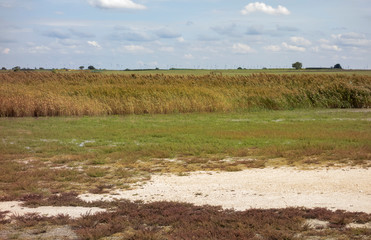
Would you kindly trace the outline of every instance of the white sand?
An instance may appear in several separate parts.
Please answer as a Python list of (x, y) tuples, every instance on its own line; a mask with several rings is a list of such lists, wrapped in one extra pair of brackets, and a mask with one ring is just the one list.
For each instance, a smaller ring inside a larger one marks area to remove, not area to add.
[(22, 202), (13, 201), (10, 201), (6, 202), (0, 202), (0, 211), (8, 211), (11, 213), (7, 214), (9, 216), (13, 214), (16, 215), (22, 215), (30, 213), (37, 213), (42, 215), (51, 216), (56, 216), (60, 214), (66, 214), (70, 216), (71, 218), (75, 218), (79, 217), (84, 214), (89, 213), (93, 214), (97, 212), (104, 211), (105, 211), (105, 209), (97, 208), (75, 207), (60, 207), (44, 206), (35, 208), (31, 208), (25, 207), (20, 206)]
[(241, 170), (240, 172), (230, 172), (212, 173), (202, 172), (194, 173), (189, 176), (159, 175), (153, 175), (151, 181), (136, 189), (115, 191), (114, 195), (99, 195), (89, 194), (81, 195), (80, 198), (86, 201), (119, 199), (142, 200), (146, 202), (159, 201), (172, 201), (193, 203), (197, 205), (219, 205), (225, 208), (232, 208), (238, 210), (243, 210), (253, 208), (281, 208), (301, 206), (309, 208), (322, 207), (334, 210), (338, 209), (350, 211), (359, 211), (371, 213), (371, 169), (353, 169), (349, 168), (343, 169), (298, 170), (290, 168)]
[[(255, 169), (236, 172), (199, 172), (186, 176), (162, 175), (154, 175), (149, 182), (133, 190), (118, 190), (111, 194), (100, 195), (92, 194), (85, 194), (78, 196), (85, 201), (122, 199), (133, 200), (142, 200), (146, 202), (161, 201), (172, 201), (192, 203), (199, 205), (215, 205), (238, 210), (244, 210), (252, 208), (282, 208), (299, 206), (308, 208), (321, 207), (328, 208), (332, 210), (340, 209), (350, 211), (359, 211), (371, 213), (371, 169), (348, 168), (343, 169), (298, 170), (291, 168), (264, 169)], [(12, 214), (39, 213), (43, 215), (54, 216), (60, 214), (67, 214), (74, 218), (89, 212), (94, 213), (106, 210), (98, 208), (72, 207), (43, 207), (33, 208), (21, 207), (19, 202), (0, 202), (0, 211), (8, 211)]]

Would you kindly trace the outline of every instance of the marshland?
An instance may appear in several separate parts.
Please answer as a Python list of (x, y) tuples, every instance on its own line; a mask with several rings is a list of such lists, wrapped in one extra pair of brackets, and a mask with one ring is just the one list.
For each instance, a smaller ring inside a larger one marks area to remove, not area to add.
[[(294, 239), (329, 236), (341, 239), (368, 238), (371, 233), (368, 225), (371, 220), (370, 211), (358, 212), (320, 207), (291, 206), (277, 209), (252, 209), (236, 210), (207, 205), (194, 205), (184, 202), (173, 202), (162, 199), (140, 202), (117, 198), (117, 191), (130, 191), (148, 186), (154, 176), (190, 177), (201, 171), (211, 175), (226, 172), (232, 174), (267, 169), (305, 171), (348, 169), (369, 169), (371, 157), (371, 111), (371, 76), (365, 72), (255, 72), (210, 71), (206, 72), (189, 71), (178, 74), (152, 71), (108, 72), (78, 71), (74, 72), (24, 71), (15, 72), (5, 71), (0, 73), (0, 201), (18, 203), (34, 209), (36, 213), (18, 215), (11, 209), (0, 209), (0, 238), (51, 239), (55, 237), (70, 239), (214, 239)], [(105, 211), (74, 218), (66, 215), (37, 215), (37, 208), (42, 206), (54, 206), (100, 208)], [(84, 201), (82, 195), (112, 196), (111, 200)], [(201, 185), (194, 193), (194, 198), (206, 196), (207, 182), (203, 193)], [(362, 183), (362, 197), (370, 195), (367, 183)], [(313, 220), (326, 223), (312, 226)], [(57, 235), (58, 230), (68, 234)]]

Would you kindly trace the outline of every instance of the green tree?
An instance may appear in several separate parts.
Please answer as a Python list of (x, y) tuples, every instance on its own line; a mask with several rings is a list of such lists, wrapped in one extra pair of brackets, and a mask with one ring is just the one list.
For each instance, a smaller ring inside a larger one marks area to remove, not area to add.
[(87, 67), (89, 68), (87, 69), (91, 70), (95, 70), (95, 67), (91, 65)]
[(84, 69), (84, 66), (80, 66), (79, 69), (82, 70)]
[(17, 71), (21, 70), (21, 67), (19, 66), (14, 67), (12, 69), (13, 71)]
[(292, 67), (298, 70), (301, 69), (302, 69), (302, 63), (300, 62), (296, 62), (292, 64)]
[(341, 65), (338, 63), (334, 65), (334, 69), (342, 69)]
[(2, 70), (8, 70), (4, 67), (2, 67)]

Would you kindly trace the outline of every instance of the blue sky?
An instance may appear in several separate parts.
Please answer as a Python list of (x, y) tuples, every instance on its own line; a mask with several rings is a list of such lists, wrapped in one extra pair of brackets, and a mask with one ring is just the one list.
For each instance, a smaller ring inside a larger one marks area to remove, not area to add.
[(329, 67), (339, 63), (345, 68), (371, 69), (371, 0), (265, 0), (257, 1), (235, 0), (226, 1), (222, 0), (0, 0), (0, 67), (10, 68), (17, 66), (32, 68), (75, 68), (92, 65), (98, 68), (115, 69), (138, 68), (169, 68), (173, 67), (198, 68), (256, 68), (291, 67), (292, 62), (301, 61), (304, 67)]

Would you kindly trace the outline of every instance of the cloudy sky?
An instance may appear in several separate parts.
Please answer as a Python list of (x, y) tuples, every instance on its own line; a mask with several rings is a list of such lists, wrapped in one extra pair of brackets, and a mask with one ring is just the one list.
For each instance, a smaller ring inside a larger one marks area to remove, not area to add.
[(304, 67), (329, 67), (339, 63), (345, 68), (371, 69), (371, 0), (268, 0), (255, 1), (241, 0), (59, 0), (0, 0), (0, 67), (11, 68), (18, 65), (22, 67), (69, 68), (92, 65), (98, 68), (116, 69), (137, 68), (169, 68), (173, 67), (200, 68), (256, 68), (291, 67), (292, 62), (301, 61)]

